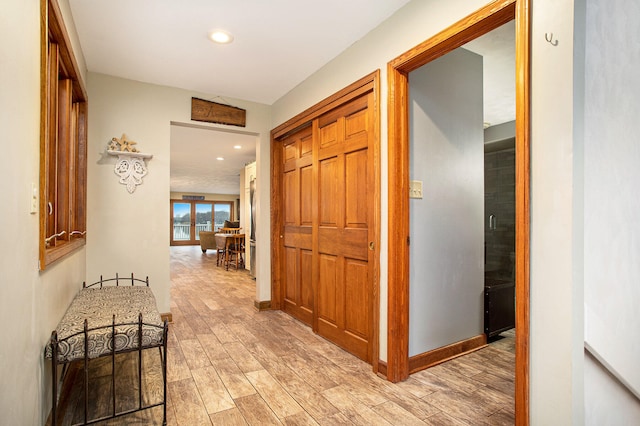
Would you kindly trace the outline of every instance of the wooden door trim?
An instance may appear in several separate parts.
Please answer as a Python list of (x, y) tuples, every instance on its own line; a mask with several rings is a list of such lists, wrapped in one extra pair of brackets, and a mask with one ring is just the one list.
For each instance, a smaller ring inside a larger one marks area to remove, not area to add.
[[(328, 111), (357, 97), (371, 90), (379, 89), (379, 77), (380, 71), (377, 70), (372, 73), (367, 75), (316, 104), (299, 114), (278, 126), (271, 131), (271, 136), (272, 142), (277, 139), (303, 127), (311, 124), (311, 121)], [(378, 105), (379, 92), (376, 91), (376, 110), (378, 118), (380, 113)]]
[(374, 163), (373, 177), (374, 183), (373, 191), (374, 207), (373, 241), (374, 245), (372, 270), (374, 274), (372, 278), (373, 288), (372, 337), (372, 367), (374, 372), (378, 373), (379, 363), (379, 325), (380, 293), (379, 289), (380, 263), (379, 259), (380, 241), (380, 216), (381, 196), (380, 191), (381, 183), (380, 172), (381, 168), (380, 151), (380, 70), (376, 70), (351, 84), (276, 127), (271, 132), (271, 148), (270, 152), (271, 170), (271, 212), (271, 309), (282, 309), (282, 277), (279, 265), (282, 260), (281, 238), (284, 218), (282, 208), (282, 150), (278, 149), (283, 137), (312, 124), (313, 120), (325, 113), (368, 92), (373, 92), (373, 121), (370, 125), (373, 143), (371, 147)]
[(518, 0), (516, 6), (516, 163), (516, 347), (515, 392), (516, 425), (529, 425), (529, 410), (530, 336), (530, 151), (530, 120), (531, 54), (530, 50), (531, 42), (531, 0)]
[(531, 0), (496, 0), (485, 6), (388, 63), (388, 137), (389, 145), (388, 164), (389, 168), (388, 223), (395, 225), (389, 229), (388, 250), (388, 329), (387, 378), (394, 382), (406, 379), (409, 374), (408, 340), (409, 308), (409, 187), (409, 151), (408, 76), (411, 71), (514, 19), (516, 23), (516, 369), (515, 389), (516, 425), (529, 425), (529, 274), (530, 210), (529, 206), (530, 172), (530, 20)]

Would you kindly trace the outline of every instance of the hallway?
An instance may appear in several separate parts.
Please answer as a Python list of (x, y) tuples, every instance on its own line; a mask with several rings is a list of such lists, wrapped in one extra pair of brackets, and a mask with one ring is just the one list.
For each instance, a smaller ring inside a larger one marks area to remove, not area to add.
[(246, 272), (226, 271), (215, 266), (215, 253), (210, 251), (203, 255), (198, 246), (171, 248), (173, 324), (170, 329), (168, 376), (169, 386), (169, 424), (311, 424), (432, 424), (513, 425), (513, 354), (509, 338), (469, 355), (412, 375), (406, 382), (393, 384), (373, 374), (371, 367), (314, 334), (305, 326), (280, 311), (257, 312), (254, 307), (254, 282)]
[[(171, 248), (171, 309), (173, 320), (169, 329), (167, 374), (168, 386), (167, 425), (346, 425), (512, 425), (514, 421), (514, 360), (513, 331), (503, 333), (506, 337), (481, 350), (414, 374), (406, 381), (394, 384), (373, 374), (370, 366), (315, 334), (306, 326), (281, 311), (257, 311), (254, 307), (255, 283), (246, 271), (225, 270), (215, 265), (215, 250), (202, 254), (199, 246), (177, 246)], [(90, 364), (90, 383), (89, 418), (107, 414), (109, 410), (110, 358), (94, 359)], [(137, 362), (134, 353), (117, 355), (118, 383), (130, 384), (118, 387), (118, 404), (120, 409), (135, 408), (135, 398), (131, 398)], [(157, 351), (144, 351), (145, 375), (149, 375), (144, 398), (161, 399), (161, 381)], [(100, 423), (106, 425), (162, 425), (162, 408), (156, 408)], [(80, 394), (82, 375), (78, 374), (61, 422), (66, 425), (81, 421), (83, 402)]]

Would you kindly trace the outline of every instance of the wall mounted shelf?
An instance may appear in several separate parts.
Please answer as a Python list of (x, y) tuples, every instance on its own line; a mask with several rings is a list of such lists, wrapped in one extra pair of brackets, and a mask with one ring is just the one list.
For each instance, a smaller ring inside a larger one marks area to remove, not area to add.
[(126, 185), (128, 193), (133, 193), (138, 185), (143, 184), (142, 179), (148, 172), (145, 160), (153, 158), (153, 155), (139, 152), (119, 151), (107, 150), (108, 155), (118, 156), (114, 171), (120, 178), (119, 183)]

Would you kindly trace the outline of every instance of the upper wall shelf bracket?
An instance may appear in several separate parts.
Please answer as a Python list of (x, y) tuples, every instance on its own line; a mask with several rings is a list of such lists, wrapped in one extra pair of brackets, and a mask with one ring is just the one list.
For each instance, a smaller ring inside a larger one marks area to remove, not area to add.
[(137, 152), (134, 152), (107, 150), (108, 154), (118, 157), (114, 171), (120, 178), (119, 183), (126, 185), (128, 193), (133, 193), (138, 185), (142, 184), (142, 178), (149, 172), (144, 159), (151, 159), (154, 155)]
[(139, 152), (135, 146), (136, 142), (127, 138), (126, 134), (122, 134), (121, 138), (112, 138), (107, 147), (107, 153), (114, 156), (118, 156), (114, 171), (120, 178), (119, 183), (126, 185), (128, 193), (133, 193), (138, 185), (142, 185), (142, 179), (148, 172), (145, 159), (152, 159), (152, 155)]

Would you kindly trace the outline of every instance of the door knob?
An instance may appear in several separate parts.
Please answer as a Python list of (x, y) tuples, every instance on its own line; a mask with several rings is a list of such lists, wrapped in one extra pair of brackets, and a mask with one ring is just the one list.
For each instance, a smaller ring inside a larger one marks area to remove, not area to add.
[(375, 249), (375, 244), (372, 240), (370, 243), (369, 241), (369, 250), (374, 251)]

